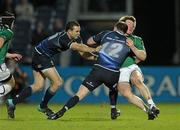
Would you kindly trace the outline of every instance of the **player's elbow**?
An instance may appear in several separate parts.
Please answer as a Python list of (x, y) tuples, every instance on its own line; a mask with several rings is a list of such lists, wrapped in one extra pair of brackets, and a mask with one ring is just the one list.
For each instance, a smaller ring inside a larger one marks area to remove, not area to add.
[(145, 61), (147, 57), (146, 53), (144, 54), (143, 54), (140, 60), (143, 61)]
[(97, 43), (92, 39), (94, 38), (90, 37), (87, 41), (87, 45), (90, 46), (92, 46)]

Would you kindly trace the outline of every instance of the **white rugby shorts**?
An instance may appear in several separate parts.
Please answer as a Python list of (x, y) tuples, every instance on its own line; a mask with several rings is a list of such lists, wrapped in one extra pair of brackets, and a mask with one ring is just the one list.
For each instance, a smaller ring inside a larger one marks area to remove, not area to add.
[(134, 64), (132, 65), (131, 65), (127, 67), (121, 68), (120, 71), (119, 81), (117, 82), (130, 82), (130, 78), (133, 71), (135, 71), (135, 70), (140, 72), (142, 75), (142, 72), (140, 68), (139, 69), (138, 65)]
[(4, 63), (0, 65), (0, 81), (6, 80), (10, 75), (11, 74), (9, 69), (7, 67), (5, 63)]

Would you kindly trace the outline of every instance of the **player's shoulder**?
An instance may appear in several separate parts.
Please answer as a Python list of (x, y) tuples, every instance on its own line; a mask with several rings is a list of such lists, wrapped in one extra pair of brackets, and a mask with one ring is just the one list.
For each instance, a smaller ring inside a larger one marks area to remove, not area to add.
[(6, 27), (2, 26), (0, 28), (0, 36), (7, 37), (11, 38), (13, 35), (13, 31), (10, 29)]
[(100, 34), (106, 34), (112, 32), (109, 30), (104, 30), (99, 33)]
[(142, 41), (142, 38), (139, 36), (133, 34), (131, 35), (134, 39)]

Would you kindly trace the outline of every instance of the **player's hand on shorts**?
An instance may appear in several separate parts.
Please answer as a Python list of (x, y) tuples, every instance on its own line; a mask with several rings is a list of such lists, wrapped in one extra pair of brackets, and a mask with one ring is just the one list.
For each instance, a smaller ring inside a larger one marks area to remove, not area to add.
[(12, 53), (12, 59), (16, 61), (18, 61), (22, 59), (22, 55), (14, 53), (13, 55)]

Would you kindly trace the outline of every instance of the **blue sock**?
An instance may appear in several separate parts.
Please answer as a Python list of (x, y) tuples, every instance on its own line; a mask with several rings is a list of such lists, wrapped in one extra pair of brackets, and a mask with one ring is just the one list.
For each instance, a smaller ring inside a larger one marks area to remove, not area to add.
[(42, 108), (46, 108), (49, 101), (55, 94), (55, 93), (50, 90), (50, 86), (46, 91), (44, 96), (40, 104), (41, 109)]
[(21, 94), (16, 95), (16, 96), (12, 101), (15, 106), (16, 104), (21, 102), (25, 100), (23, 99), (25, 99), (30, 96), (32, 95), (32, 88), (30, 87), (26, 87), (26, 88), (22, 90), (23, 91), (19, 93)]

